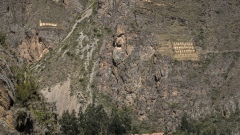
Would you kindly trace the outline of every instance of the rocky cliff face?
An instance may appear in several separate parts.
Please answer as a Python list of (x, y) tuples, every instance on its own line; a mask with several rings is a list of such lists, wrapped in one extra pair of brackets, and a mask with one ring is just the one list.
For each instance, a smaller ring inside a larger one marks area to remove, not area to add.
[(18, 49), (20, 53), (20, 57), (22, 58), (29, 63), (32, 62), (38, 61), (41, 58), (46, 54), (50, 51), (49, 50), (50, 46), (45, 46), (43, 42), (41, 37), (38, 36), (38, 32), (37, 34), (34, 30), (33, 32), (26, 33), (26, 34), (22, 42), (18, 47)]
[(0, 56), (1, 54), (0, 63), (0, 134), (18, 134), (18, 133), (15, 129), (15, 123), (14, 112), (12, 108), (15, 97), (14, 98), (15, 93), (13, 81), (13, 75), (9, 67), (9, 63), (13, 63), (15, 61), (11, 58), (13, 57), (13, 52), (5, 51), (1, 46), (0, 48), (1, 49)]
[(120, 107), (126, 105), (133, 109), (135, 119), (144, 126), (148, 125), (151, 130), (160, 131), (174, 131), (179, 126), (181, 117), (186, 113), (191, 118), (198, 120), (207, 116), (219, 113), (226, 117), (237, 110), (239, 102), (238, 97), (238, 83), (236, 83), (239, 72), (237, 68), (239, 63), (239, 48), (237, 44), (239, 40), (237, 32), (239, 29), (238, 23), (239, 3), (236, 1), (229, 2), (225, 1), (210, 2), (204, 1), (177, 1), (179, 2), (152, 0), (153, 1), (131, 0), (110, 1), (100, 0), (97, 5), (89, 1), (81, 15), (83, 19), (77, 20), (66, 38), (62, 41), (60, 49), (52, 53), (52, 56), (46, 57), (46, 62), (42, 61), (36, 66), (39, 75), (43, 78), (40, 83), (49, 86), (70, 78), (71, 82), (70, 86), (72, 94), (77, 95), (80, 106), (84, 107), (91, 102), (92, 97), (97, 97), (99, 102), (103, 101), (100, 97), (101, 94), (110, 98), (110, 101)]
[[(134, 1), (103, 1), (100, 2), (99, 16), (101, 16), (99, 20), (102, 25), (111, 27), (114, 31), (114, 38), (109, 37), (102, 52), (100, 62), (97, 90), (107, 95), (120, 106), (125, 105), (131, 106), (134, 110), (136, 117), (143, 122), (147, 122), (150, 127), (160, 131), (175, 130), (179, 124), (181, 116), (185, 113), (194, 119), (199, 119), (218, 112), (224, 114), (230, 115), (235, 112), (239, 105), (238, 94), (238, 85), (236, 82), (239, 72), (237, 68), (239, 63), (239, 37), (235, 32), (240, 30), (237, 22), (239, 17), (239, 3), (236, 1), (217, 1), (213, 2), (201, 1), (163, 1), (159, 0), (145, 1), (136, 0)], [(191, 42), (196, 50), (196, 54), (190, 54), (188, 50), (183, 48), (186, 42)], [(174, 44), (179, 42), (179, 48), (181, 60), (176, 59), (177, 51)], [(199, 54), (199, 60), (195, 61), (189, 60)], [(233, 96), (229, 93), (235, 93)], [(170, 51), (174, 54), (168, 53)]]
[[(182, 116), (186, 114), (191, 118), (197, 120), (204, 118), (209, 115), (219, 114), (227, 118), (239, 109), (239, 67), (240, 63), (239, 34), (240, 29), (239, 20), (240, 4), (237, 0), (227, 1), (219, 0), (210, 2), (205, 0), (195, 1), (133, 0), (98, 0), (80, 1), (76, 0), (52, 1), (37, 1), (11, 2), (4, 1), (0, 2), (3, 21), (3, 31), (7, 32), (8, 41), (18, 47), (21, 58), (28, 62), (36, 62), (31, 67), (38, 78), (39, 88), (49, 102), (61, 101), (59, 93), (65, 93), (65, 101), (79, 108), (84, 108), (95, 99), (106, 106), (105, 101), (111, 102), (119, 107), (126, 106), (132, 108), (134, 117), (138, 126), (146, 127), (154, 131), (175, 131), (179, 125)], [(58, 114), (67, 109), (73, 110), (74, 107), (57, 105)], [(60, 27), (40, 27), (39, 21), (54, 24)], [(51, 52), (45, 55), (52, 47)], [(21, 13), (15, 11), (21, 9)]]
[[(2, 19), (1, 25), (2, 25), (1, 29), (7, 36), (7, 42), (15, 48), (19, 48), (20, 58), (28, 63), (38, 61), (42, 57), (48, 52), (50, 48), (55, 48), (66, 33), (66, 31), (70, 28), (70, 24), (77, 15), (82, 9), (81, 2), (76, 0), (56, 1), (46, 1), (40, 0), (42, 1), (23, 0), (15, 1), (12, 0), (8, 1), (1, 1), (1, 14), (0, 18)], [(56, 24), (57, 26), (40, 25), (40, 22), (44, 22), (46, 24)]]
[[(0, 54), (1, 58), (0, 59), (0, 134), (18, 135), (19, 134), (38, 134), (42, 133), (43, 134), (47, 133), (58, 134), (58, 129), (56, 123), (57, 115), (54, 113), (55, 109), (53, 104), (49, 104), (39, 99), (42, 97), (37, 94), (36, 89), (33, 89), (33, 91), (24, 91), (30, 87), (25, 85), (29, 82), (25, 80), (22, 86), (19, 85), (19, 80), (22, 80), (24, 78), (19, 76), (20, 71), (16, 68), (21, 66), (21, 63), (17, 62), (18, 59), (16, 57), (18, 56), (16, 52), (17, 50), (7, 46), (6, 44), (0, 44)], [(26, 97), (29, 93), (33, 93), (28, 96), (26, 101), (23, 102), (19, 100)], [(24, 75), (25, 77), (30, 74), (25, 72)], [(19, 89), (21, 86), (21, 90)]]
[(1, 129), (0, 132), (2, 134), (16, 134), (17, 132), (15, 131), (15, 127), (14, 116), (12, 110), (10, 110), (11, 107), (10, 102), (11, 104), (10, 98), (7, 93), (7, 91), (3, 84), (1, 84), (0, 89), (0, 95), (1, 93), (0, 102), (1, 106), (0, 107), (0, 122), (1, 120), (0, 129)]
[[(15, 76), (12, 71), (15, 66), (19, 67), (25, 63), (28, 65), (38, 61), (54, 48), (56, 48), (60, 41), (69, 29), (73, 20), (82, 9), (81, 1), (76, 0), (54, 1), (48, 1), (40, 0), (42, 1), (24, 0), (11, 0), (7, 1), (0, 1), (0, 17), (1, 21), (0, 32), (1, 36), (0, 43), (0, 112), (0, 134), (18, 134), (18, 132), (29, 134), (29, 133), (38, 134), (53, 133), (57, 134), (58, 130), (55, 124), (56, 117), (53, 112), (54, 108), (51, 104), (49, 105), (37, 99), (32, 101), (23, 107), (19, 103), (16, 99), (16, 86), (17, 84)], [(49, 24), (55, 24), (58, 26), (49, 26)], [(48, 119), (47, 124), (43, 117), (44, 117)], [(43, 22), (44, 26), (39, 23)]]

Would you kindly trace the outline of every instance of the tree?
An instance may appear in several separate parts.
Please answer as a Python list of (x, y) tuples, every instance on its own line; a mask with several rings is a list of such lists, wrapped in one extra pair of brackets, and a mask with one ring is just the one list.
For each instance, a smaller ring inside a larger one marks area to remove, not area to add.
[(80, 108), (78, 115), (78, 119), (75, 115), (75, 111), (72, 112), (72, 114), (69, 114), (69, 111), (65, 111), (62, 116), (60, 120), (61, 130), (63, 134), (72, 135), (104, 135), (108, 134), (121, 135), (127, 133), (131, 130), (131, 118), (129, 113), (130, 113), (126, 108), (122, 110), (119, 110), (115, 109), (112, 114), (110, 118), (109, 118), (102, 105), (97, 105), (91, 104), (86, 108), (85, 112), (82, 112)]
[(37, 86), (34, 78), (31, 73), (29, 69), (25, 67), (26, 68), (17, 68), (14, 70), (16, 81), (16, 98), (21, 105), (23, 105), (27, 102), (29, 98), (33, 97), (35, 95), (36, 97), (36, 92)]
[(64, 111), (62, 115), (62, 118), (60, 120), (61, 130), (63, 134), (70, 135), (77, 135), (79, 133), (78, 126), (78, 121), (76, 117), (76, 113), (74, 109), (71, 114), (70, 114), (68, 110), (66, 111)]
[[(84, 115), (84, 119), (83, 122), (85, 123), (81, 125), (84, 125), (84, 130), (85, 128), (84, 134), (87, 135), (105, 134), (107, 133), (108, 118), (106, 113), (102, 105), (95, 106), (94, 104), (90, 104), (87, 108)], [(81, 121), (80, 122), (81, 124)]]
[(185, 113), (181, 119), (181, 130), (186, 132), (189, 131), (189, 123), (188, 123), (186, 114)]
[(109, 125), (109, 129), (108, 130), (110, 134), (120, 135), (125, 134), (129, 131), (131, 130), (131, 118), (129, 112), (130, 111), (126, 109), (128, 108), (124, 108), (124, 109), (119, 111), (115, 110), (112, 111), (112, 116), (111, 121)]
[(78, 125), (79, 135), (84, 135), (84, 130), (85, 122), (85, 118), (83, 117), (85, 117), (83, 112), (82, 111), (81, 107), (80, 109), (79, 107), (78, 120)]

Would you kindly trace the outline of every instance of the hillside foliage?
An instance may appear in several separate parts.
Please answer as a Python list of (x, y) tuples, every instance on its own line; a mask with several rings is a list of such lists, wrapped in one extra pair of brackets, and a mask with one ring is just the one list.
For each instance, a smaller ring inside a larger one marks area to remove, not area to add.
[(126, 108), (121, 110), (114, 109), (111, 114), (112, 115), (108, 116), (104, 109), (102, 105), (96, 105), (90, 104), (85, 111), (86, 112), (79, 111), (78, 115), (74, 110), (70, 114), (68, 110), (64, 112), (60, 121), (61, 128), (62, 134), (73, 135), (107, 135), (105, 134), (114, 135), (120, 135), (125, 134), (130, 132), (131, 128), (131, 118), (129, 114), (129, 112)]
[(212, 115), (198, 121), (190, 119), (189, 118), (187, 115), (183, 115), (183, 116), (181, 119), (181, 124), (178, 129), (177, 132), (174, 133), (174, 135), (227, 135), (238, 134), (240, 130), (239, 126), (238, 126), (240, 123), (240, 118), (239, 116), (240, 112), (238, 111), (235, 112), (230, 115), (231, 116), (226, 117), (220, 114)]
[(15, 75), (16, 81), (16, 86), (15, 84), (16, 92), (16, 98), (18, 102), (22, 105), (24, 105), (31, 97), (36, 96), (36, 94), (37, 86), (34, 78), (31, 73), (29, 69), (25, 67), (26, 68), (14, 68), (13, 71)]

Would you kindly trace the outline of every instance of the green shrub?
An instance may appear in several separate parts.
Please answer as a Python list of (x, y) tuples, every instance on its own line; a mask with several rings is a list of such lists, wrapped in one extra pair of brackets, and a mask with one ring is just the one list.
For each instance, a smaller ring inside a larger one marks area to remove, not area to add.
[(15, 86), (16, 88), (16, 98), (18, 102), (22, 105), (23, 105), (27, 102), (30, 97), (34, 97), (33, 96), (36, 92), (37, 87), (34, 79), (31, 74), (31, 73), (28, 68), (18, 69), (17, 68), (14, 70), (15, 76), (17, 81)]
[(179, 103), (173, 103), (168, 106), (172, 109), (175, 109), (179, 107)]
[(52, 116), (51, 112), (45, 109), (43, 110), (34, 110), (35, 117), (39, 124), (43, 126), (49, 124), (53, 122), (52, 118), (51, 120)]
[(16, 114), (16, 118), (17, 126), (16, 125), (17, 129), (20, 128), (21, 125), (25, 125), (26, 124), (27, 114), (25, 110), (18, 110)]
[(112, 31), (110, 27), (105, 27), (104, 29), (107, 33), (111, 33)]
[(4, 33), (0, 31), (0, 45), (4, 45), (5, 43), (6, 37)]

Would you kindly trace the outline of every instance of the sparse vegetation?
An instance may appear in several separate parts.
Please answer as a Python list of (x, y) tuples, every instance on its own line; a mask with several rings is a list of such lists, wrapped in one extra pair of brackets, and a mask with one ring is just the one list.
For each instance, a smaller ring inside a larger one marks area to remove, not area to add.
[(102, 37), (102, 35), (101, 30), (100, 30), (97, 28), (93, 28), (94, 36), (95, 37), (99, 37), (97, 38)]
[(104, 29), (109, 35), (112, 31), (113, 30), (109, 27), (104, 27)]
[(5, 44), (6, 37), (4, 33), (0, 31), (0, 45), (4, 46)]
[(34, 78), (31, 73), (29, 69), (25, 67), (26, 68), (14, 68), (14, 72), (16, 77), (16, 98), (21, 105), (23, 105), (27, 102), (29, 98), (36, 96), (37, 96), (36, 93), (37, 86)]
[(17, 110), (15, 117), (16, 117), (16, 129), (20, 132), (27, 133), (25, 134), (30, 134), (30, 133), (33, 128), (33, 124), (29, 116), (29, 115), (26, 110), (22, 109), (21, 110)]
[(172, 109), (174, 109), (178, 108), (179, 104), (180, 103), (172, 103), (172, 105), (171, 103), (169, 107)]
[(66, 50), (68, 47), (66, 44), (64, 45), (63, 46), (62, 50)]
[(53, 119), (52, 118), (53, 112), (52, 114), (49, 110), (45, 109), (38, 109), (33, 111), (35, 115), (35, 117), (38, 123), (42, 126), (49, 124), (51, 124), (56, 121)]
[(67, 56), (68, 56), (73, 59), (74, 58), (74, 54), (69, 51), (66, 52)]
[(87, 88), (88, 82), (88, 78), (84, 77), (82, 78), (80, 78), (79, 81), (82, 87), (83, 88), (81, 89), (85, 91)]

